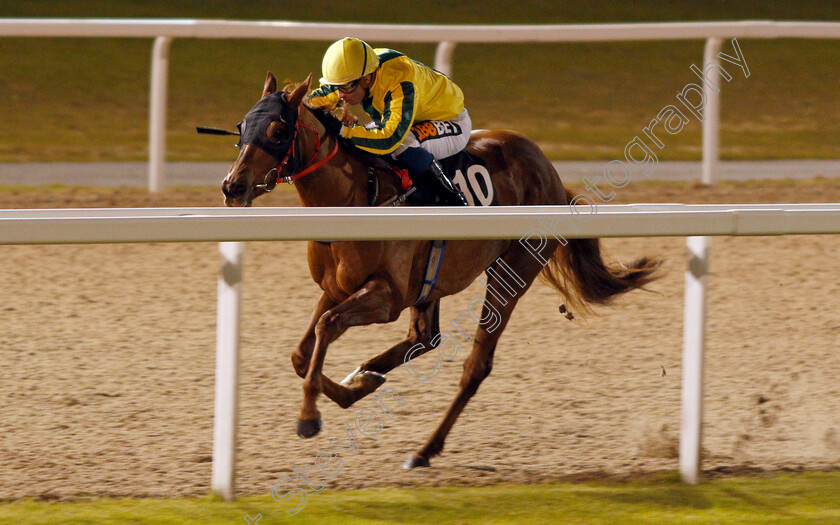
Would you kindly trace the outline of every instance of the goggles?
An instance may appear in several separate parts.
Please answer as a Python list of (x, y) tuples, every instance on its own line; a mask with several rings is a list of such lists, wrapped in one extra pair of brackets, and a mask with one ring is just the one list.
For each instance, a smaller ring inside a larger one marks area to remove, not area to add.
[(361, 81), (361, 77), (351, 82), (337, 86), (338, 91), (345, 94), (348, 94), (355, 90), (355, 89)]

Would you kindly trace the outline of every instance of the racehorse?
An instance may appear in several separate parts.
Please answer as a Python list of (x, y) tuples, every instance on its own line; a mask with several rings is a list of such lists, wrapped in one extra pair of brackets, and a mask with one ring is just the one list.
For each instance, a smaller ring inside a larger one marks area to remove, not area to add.
[[(291, 356), (294, 370), (303, 380), (304, 398), (296, 429), (301, 437), (312, 437), (322, 429), (316, 398), (321, 392), (345, 409), (378, 388), (391, 370), (440, 345), (439, 312), (440, 299), (466, 289), (482, 272), (487, 272), (487, 289), (481, 319), (496, 311), (501, 319), (491, 328), (479, 323), (471, 352), (465, 362), (459, 390), (445, 417), (422, 448), (406, 461), (406, 468), (429, 466), (429, 460), (442, 452), (445, 438), (462, 410), (491, 371), (496, 345), (518, 301), (538, 275), (566, 298), (566, 303), (586, 310), (592, 304), (605, 304), (618, 295), (640, 287), (658, 278), (659, 258), (644, 256), (626, 266), (612, 267), (603, 262), (599, 239), (568, 239), (565, 245), (550, 236), (541, 250), (548, 264), (533, 257), (533, 246), (519, 240), (449, 240), (434, 290), (418, 303), (431, 241), (308, 242), (308, 261), (312, 277), (323, 291), (304, 336)], [(226, 206), (249, 206), (255, 198), (273, 189), (278, 180), (293, 182), (303, 206), (369, 206), (372, 199), (368, 178), (370, 158), (361, 156), (358, 150), (326, 132), (322, 120), (335, 117), (304, 104), (311, 78), (278, 92), (275, 78), (269, 71), (261, 98), (239, 125), (240, 153), (221, 184)], [(568, 205), (575, 194), (565, 189), (555, 169), (535, 143), (514, 131), (474, 131), (467, 148), (489, 166), (499, 205)], [(410, 325), (406, 339), (365, 362), (339, 384), (321, 373), (328, 346), (350, 327), (395, 321), (404, 309), (410, 309)], [(400, 191), (399, 178), (383, 175), (377, 204)], [(505, 298), (498, 291), (508, 288), (501, 270), (520, 278), (521, 292)]]

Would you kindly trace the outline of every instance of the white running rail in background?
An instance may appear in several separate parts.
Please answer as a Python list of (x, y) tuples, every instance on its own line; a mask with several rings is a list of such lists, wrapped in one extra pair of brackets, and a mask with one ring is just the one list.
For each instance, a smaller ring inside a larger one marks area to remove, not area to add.
[[(350, 35), (374, 42), (439, 42), (435, 58), (435, 68), (452, 76), (452, 56), (456, 43), (591, 42), (618, 41), (707, 39), (703, 64), (710, 62), (720, 48), (722, 39), (735, 38), (768, 39), (783, 38), (840, 39), (840, 22), (790, 22), (756, 21), (551, 25), (403, 25), (347, 23), (318, 23), (283, 21), (245, 21), (178, 19), (54, 19), (0, 18), (0, 37), (105, 37), (154, 38), (150, 88), (149, 147), (149, 191), (161, 191), (165, 185), (166, 119), (169, 50), (173, 38), (235, 39), (335, 40)], [(719, 94), (704, 84), (709, 110), (703, 124), (703, 183), (710, 184), (714, 181), (718, 159), (719, 115)]]
[[(683, 479), (690, 483), (699, 482), (702, 421), (703, 340), (705, 317), (705, 284), (708, 265), (707, 239), (706, 235), (840, 234), (840, 203), (831, 204), (719, 205), (647, 204), (599, 206), (587, 221), (577, 220), (568, 206), (533, 206), (478, 208), (190, 208), (23, 210), (0, 210), (0, 244), (136, 243), (159, 242), (315, 240), (424, 239), (516, 239), (555, 236), (572, 237), (625, 237), (688, 236), (691, 252), (686, 276), (680, 468)], [(221, 242), (222, 266), (219, 279), (216, 376), (212, 489), (227, 500), (234, 498), (239, 327), (242, 269), (241, 242)], [(573, 230), (567, 225), (575, 220)]]

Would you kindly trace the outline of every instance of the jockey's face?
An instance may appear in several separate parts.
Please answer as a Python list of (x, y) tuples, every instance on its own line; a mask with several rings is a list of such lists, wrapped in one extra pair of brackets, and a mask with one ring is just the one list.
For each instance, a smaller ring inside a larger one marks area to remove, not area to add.
[(361, 78), (352, 90), (338, 90), (339, 98), (346, 104), (355, 105), (360, 103), (365, 97), (369, 87), (373, 84), (374, 74), (370, 74)]

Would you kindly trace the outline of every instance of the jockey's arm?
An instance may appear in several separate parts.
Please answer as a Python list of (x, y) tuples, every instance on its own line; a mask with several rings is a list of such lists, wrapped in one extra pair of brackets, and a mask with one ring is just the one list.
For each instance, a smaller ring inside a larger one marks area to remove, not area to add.
[(336, 87), (337, 86), (323, 85), (321, 87), (311, 92), (308, 97), (307, 102), (310, 105), (316, 107), (334, 107), (340, 100), (338, 91)]
[[(377, 126), (367, 127), (359, 125), (350, 126), (344, 125), (341, 133), (342, 137), (349, 139), (356, 147), (378, 155), (384, 155), (392, 152), (401, 144), (414, 122), (416, 100), (413, 83), (409, 81), (403, 81), (390, 90), (385, 97), (387, 104)], [(371, 115), (375, 120), (380, 115)]]

